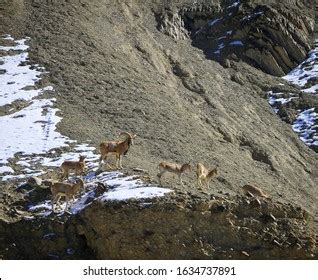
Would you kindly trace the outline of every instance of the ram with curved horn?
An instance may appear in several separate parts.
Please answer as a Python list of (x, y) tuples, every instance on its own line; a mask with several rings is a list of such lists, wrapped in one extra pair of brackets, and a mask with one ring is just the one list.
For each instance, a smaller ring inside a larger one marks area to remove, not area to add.
[(121, 136), (125, 136), (125, 140), (112, 141), (108, 141), (102, 142), (99, 146), (99, 150), (101, 155), (99, 165), (101, 166), (103, 160), (105, 164), (106, 163), (108, 154), (115, 154), (116, 158), (116, 168), (118, 169), (122, 169), (122, 157), (127, 154), (128, 151), (131, 145), (133, 145), (133, 139), (137, 136), (131, 134), (127, 132), (122, 132), (118, 135)]

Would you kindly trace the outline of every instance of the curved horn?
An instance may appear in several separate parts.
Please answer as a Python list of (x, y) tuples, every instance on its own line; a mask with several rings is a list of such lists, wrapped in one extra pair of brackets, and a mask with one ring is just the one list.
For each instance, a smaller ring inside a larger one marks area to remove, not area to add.
[(127, 137), (132, 138), (131, 134), (127, 132), (120, 132), (119, 136), (125, 135)]

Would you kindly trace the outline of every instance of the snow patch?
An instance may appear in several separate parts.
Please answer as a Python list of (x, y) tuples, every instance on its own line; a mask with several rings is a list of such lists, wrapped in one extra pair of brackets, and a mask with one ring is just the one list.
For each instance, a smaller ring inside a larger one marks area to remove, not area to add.
[(229, 7), (228, 5), (227, 9), (235, 8), (239, 6), (240, 5), (240, 1), (237, 1), (233, 2)]
[[(0, 152), (0, 164), (7, 164), (9, 158), (13, 158), (18, 152), (21, 156), (47, 153), (50, 149), (68, 146), (72, 141), (56, 131), (56, 125), (62, 119), (56, 115), (58, 109), (52, 108), (56, 99), (33, 99), (46, 91), (53, 91), (53, 88), (50, 86), (39, 89), (32, 89), (36, 83), (40, 80), (44, 68), (36, 65), (25, 65), (28, 59), (27, 47), (26, 42), (28, 38), (20, 40), (14, 40), (9, 34), (2, 39), (11, 41), (15, 45), (6, 47), (0, 46), (0, 49), (5, 52), (12, 51), (20, 51), (20, 53), (12, 55), (8, 54), (0, 58), (0, 62), (4, 63), (0, 67), (4, 71), (0, 76), (0, 106), (8, 105), (18, 100), (22, 100), (29, 102), (26, 107), (14, 113), (0, 117), (0, 128), (6, 132), (0, 134), (1, 149)], [(3, 176), (3, 180), (27, 178), (27, 174)], [(16, 162), (25, 167), (30, 167), (30, 159)], [(23, 171), (31, 175), (31, 169)], [(39, 174), (38, 170), (34, 170), (35, 174)], [(26, 87), (31, 88), (27, 91)], [(12, 107), (10, 111), (15, 110)]]
[(1, 38), (1, 39), (10, 41), (14, 41), (15, 45), (13, 46), (0, 46), (0, 50), (5, 51), (24, 51), (28, 49), (30, 47), (25, 44), (25, 42), (31, 38), (27, 37), (23, 39), (19, 40), (14, 40), (14, 38), (10, 35), (8, 34)]
[(310, 109), (300, 112), (293, 124), (292, 126), (294, 131), (298, 133), (300, 135), (300, 139), (307, 145), (309, 146), (314, 145), (318, 145), (318, 135), (317, 131), (318, 125), (318, 115), (315, 111), (315, 108), (310, 108)]
[(243, 42), (240, 40), (236, 40), (231, 42), (230, 41), (229, 45), (240, 46), (244, 46)]
[[(315, 48), (308, 53), (307, 59), (285, 76), (283, 78), (291, 83), (292, 83), (301, 87), (303, 92), (309, 94), (313, 94), (318, 93), (318, 40), (315, 43)], [(293, 130), (298, 133), (300, 138), (306, 145), (311, 146), (318, 146), (318, 117), (315, 108), (310, 108), (303, 111), (299, 111), (298, 115), (292, 126)], [(287, 98), (285, 93), (283, 97), (281, 97), (282, 93), (275, 93), (269, 92), (269, 97), (268, 101), (273, 108), (277, 114), (279, 106), (286, 104), (296, 97), (295, 97), (290, 94)], [(311, 84), (307, 85), (308, 81)]]
[(0, 166), (0, 174), (3, 173), (14, 173), (14, 171), (11, 167), (7, 166)]
[(43, 171), (35, 171), (32, 173), (27, 174), (11, 175), (7, 175), (2, 177), (2, 181), (17, 180), (21, 180), (26, 179), (33, 176), (40, 176), (46, 173)]
[(248, 21), (259, 16), (260, 16), (264, 15), (264, 11), (259, 11), (261, 12), (256, 12), (249, 15), (243, 17), (242, 20), (243, 21)]
[(221, 21), (221, 19), (219, 18), (216, 19), (208, 21), (208, 24), (210, 27), (215, 25)]
[(2, 144), (2, 148), (0, 151), (0, 163), (7, 163), (9, 158), (12, 158), (16, 153), (21, 152), (28, 155), (33, 154), (45, 153), (54, 148), (67, 146), (66, 142), (70, 140), (56, 131), (56, 125), (62, 119), (56, 115), (57, 109), (50, 108), (53, 106), (54, 99), (47, 100), (43, 99), (41, 100), (33, 100), (29, 106), (13, 114), (0, 117), (0, 126), (5, 133), (0, 135), (0, 141)]
[[(315, 48), (311, 51), (308, 54), (307, 59), (285, 76), (283, 78), (288, 81), (303, 88), (307, 83), (310, 80), (318, 77), (318, 39), (315, 43)], [(318, 89), (318, 85), (316, 84), (307, 89), (303, 89), (304, 92), (309, 93), (316, 93), (317, 89)]]
[[(44, 92), (50, 90), (54, 89), (50, 86), (40, 89), (36, 89), (24, 90), (24, 88), (29, 87), (34, 87), (35, 83), (40, 80), (40, 76), (44, 71), (38, 71), (35, 66), (25, 65), (25, 64), (28, 59), (28, 52), (23, 52), (16, 55), (9, 56), (11, 55), (0, 57), (0, 62), (4, 63), (0, 67), (1, 70), (4, 70), (4, 74), (0, 74), (0, 106), (6, 105), (18, 100), (22, 100), (29, 101), (33, 98), (40, 95)], [(25, 40), (14, 41), (19, 44), (16, 47), (20, 50), (24, 50), (29, 47), (25, 45)], [(6, 47), (11, 49), (15, 47), (13, 47)], [(6, 50), (4, 46), (2, 49)]]
[[(68, 212), (72, 214), (75, 214), (79, 212), (96, 200), (103, 201), (117, 200), (141, 199), (158, 197), (163, 196), (171, 191), (170, 189), (162, 188), (155, 185), (147, 185), (136, 176), (125, 176), (121, 173), (116, 171), (104, 172), (95, 177), (91, 182), (86, 181), (86, 187), (88, 191), (76, 198), (74, 202), (70, 202)], [(48, 200), (36, 205), (32, 205), (29, 207), (29, 211), (36, 212), (36, 215), (45, 217), (51, 214), (52, 206), (50, 201)], [(106, 192), (99, 197), (95, 198), (95, 194), (94, 190), (97, 182), (101, 182), (109, 187), (109, 191)], [(66, 205), (65, 201), (59, 205), (61, 209), (58, 215), (62, 215)], [(55, 212), (58, 208), (55, 204)]]

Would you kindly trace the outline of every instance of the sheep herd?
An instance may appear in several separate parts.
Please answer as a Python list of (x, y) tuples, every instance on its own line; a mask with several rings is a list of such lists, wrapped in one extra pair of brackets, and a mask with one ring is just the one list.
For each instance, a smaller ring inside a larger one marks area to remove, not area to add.
[[(100, 168), (103, 162), (106, 164), (108, 155), (113, 154), (116, 156), (116, 169), (122, 169), (122, 157), (127, 154), (136, 136), (127, 132), (121, 132), (118, 136), (125, 136), (124, 140), (102, 142), (99, 146), (100, 157), (99, 162), (99, 166)], [(54, 213), (54, 203), (58, 203), (61, 197), (65, 197), (66, 201), (66, 205), (65, 209), (66, 211), (70, 199), (74, 199), (75, 194), (79, 192), (81, 188), (84, 188), (84, 183), (82, 179), (77, 179), (75, 183), (57, 182), (52, 183), (50, 187), (52, 194), (52, 210)], [(183, 187), (182, 174), (192, 169), (190, 163), (180, 164), (165, 161), (161, 161), (158, 166), (159, 170), (157, 176), (161, 186), (161, 178), (164, 173), (172, 173), (177, 175), (182, 186)], [(203, 188), (201, 187), (209, 188), (209, 181), (218, 175), (218, 168), (209, 169), (201, 163), (197, 163), (196, 170), (198, 188)], [(85, 168), (85, 157), (81, 155), (78, 161), (64, 161), (61, 166), (61, 169), (63, 173), (62, 179), (68, 178), (70, 172), (74, 171), (75, 175), (83, 175)], [(258, 187), (251, 185), (245, 185), (242, 190), (246, 194), (252, 196), (257, 196), (267, 198), (268, 196), (263, 193)]]

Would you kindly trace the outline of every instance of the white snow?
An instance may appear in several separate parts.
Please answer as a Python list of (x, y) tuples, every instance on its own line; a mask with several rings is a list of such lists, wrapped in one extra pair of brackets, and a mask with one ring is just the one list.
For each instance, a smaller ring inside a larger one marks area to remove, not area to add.
[(28, 53), (24, 52), (16, 55), (0, 57), (0, 62), (3, 62), (5, 64), (0, 65), (0, 69), (5, 70), (5, 74), (0, 74), (0, 106), (5, 106), (3, 105), (10, 104), (17, 100), (22, 100), (29, 101), (33, 98), (43, 93), (45, 91), (52, 90), (54, 89), (50, 86), (40, 89), (36, 89), (22, 90), (28, 86), (34, 86), (36, 82), (40, 80), (40, 75), (44, 72), (40, 72), (37, 70), (32, 68), (32, 70), (30, 65), (20, 66), (21, 63), (25, 63), (28, 57)]
[(317, 131), (318, 121), (318, 115), (315, 111), (315, 108), (310, 108), (310, 109), (300, 112), (293, 124), (292, 126), (294, 131), (298, 133), (300, 135), (300, 139), (307, 145), (309, 146), (314, 145), (318, 145), (318, 138), (317, 140), (318, 135)]
[(7, 166), (0, 166), (0, 174), (3, 173), (14, 173), (14, 171), (11, 167)]
[[(62, 163), (66, 160), (70, 160), (75, 161), (79, 160), (79, 156), (81, 155), (86, 156), (85, 161), (88, 166), (93, 165), (94, 167), (98, 166), (98, 164), (93, 162), (100, 158), (99, 157), (99, 156), (88, 150), (88, 151), (81, 150), (80, 152), (68, 152), (60, 155), (60, 156), (52, 158), (46, 157), (41, 156), (36, 158), (41, 164), (41, 165), (49, 167), (60, 167)], [(76, 150), (77, 146), (73, 149)]]
[(26, 167), (30, 167), (31, 166), (30, 163), (27, 162), (23, 160), (20, 160), (16, 162), (16, 164), (22, 166)]
[(2, 181), (15, 180), (22, 180), (28, 178), (32, 176), (40, 176), (46, 173), (43, 171), (36, 172), (36, 171), (33, 173), (26, 174), (12, 175), (7, 175), (2, 177)]
[(77, 145), (74, 149), (76, 151), (93, 151), (97, 149), (95, 147), (91, 147), (87, 144), (81, 144)]
[(318, 93), (318, 84), (314, 85), (312, 87), (305, 89), (303, 89), (303, 92), (310, 93)]
[(222, 36), (216, 39), (218, 41), (223, 40), (227, 38), (227, 36)]
[[(307, 59), (285, 76), (283, 78), (288, 81), (301, 87), (304, 87), (308, 81), (312, 78), (314, 78), (318, 77), (318, 39), (315, 43), (315, 45), (316, 45), (314, 49), (308, 53)], [(317, 85), (315, 85), (308, 89), (304, 89), (303, 91), (309, 93), (315, 93), (318, 88)]]
[[(95, 177), (93, 181), (86, 183), (86, 188), (90, 189), (72, 202), (69, 203), (70, 206), (68, 210), (70, 213), (75, 214), (82, 210), (89, 205), (95, 200), (105, 201), (112, 200), (117, 200), (140, 199), (158, 197), (162, 196), (172, 191), (169, 189), (163, 188), (153, 185), (147, 185), (135, 176), (125, 176), (121, 173), (116, 171), (104, 172)], [(28, 209), (40, 216), (47, 216), (51, 214), (52, 207), (51, 202), (48, 200), (32, 206)], [(108, 185), (110, 189), (101, 196), (97, 198), (94, 197), (94, 190), (97, 181)], [(62, 215), (66, 205), (65, 201), (60, 205), (61, 211), (55, 204), (55, 210), (57, 213), (59, 210)]]
[(62, 119), (56, 115), (57, 109), (52, 108), (54, 99), (46, 100), (45, 98), (40, 100), (33, 100), (29, 106), (13, 114), (0, 117), (0, 128), (7, 133), (1, 133), (0, 137), (0, 141), (2, 148), (0, 151), (0, 163), (7, 163), (9, 158), (13, 157), (15, 153), (21, 152), (24, 154), (35, 154), (44, 153), (54, 148), (65, 146), (67, 146), (66, 142), (70, 139), (66, 138), (56, 131), (56, 124)]
[(154, 186), (147, 186), (139, 179), (133, 176), (123, 177), (121, 173), (115, 172), (117, 173), (103, 173), (96, 177), (101, 181), (107, 183), (107, 185), (115, 189), (105, 193), (101, 199), (104, 200), (126, 200), (132, 198), (140, 199), (143, 198), (155, 197), (162, 196), (166, 193), (170, 192), (171, 190)]
[(217, 23), (221, 21), (221, 19), (220, 18), (216, 18), (218, 19), (210, 20), (208, 23), (208, 24), (210, 27), (217, 24)]
[(236, 1), (226, 8), (228, 9), (238, 7), (240, 5), (240, 1), (238, 1), (240, 0)]
[(24, 39), (18, 40), (14, 40), (14, 38), (10, 35), (9, 34), (1, 38), (2, 39), (10, 41), (14, 41), (14, 46), (0, 46), (0, 50), (7, 51), (24, 51), (28, 49), (30, 47), (26, 45), (25, 42), (31, 38), (28, 37)]
[(219, 55), (220, 55), (221, 51), (225, 46), (225, 44), (224, 43), (220, 43), (218, 46), (218, 47), (214, 52), (214, 54)]
[[(24, 100), (28, 102), (24, 108), (14, 113), (0, 117), (0, 123), (1, 131), (5, 132), (0, 134), (1, 147), (0, 152), (0, 164), (7, 164), (9, 158), (12, 158), (17, 153), (24, 155), (47, 153), (50, 149), (60, 147), (66, 146), (72, 141), (56, 131), (56, 125), (62, 119), (55, 114), (59, 110), (52, 107), (56, 99), (33, 99), (46, 91), (54, 89), (50, 86), (39, 89), (24, 90), (28, 86), (33, 87), (36, 82), (40, 80), (40, 76), (43, 72), (43, 67), (29, 66), (31, 65), (20, 66), (21, 62), (24, 65), (28, 58), (26, 42), (28, 38), (15, 41), (11, 36), (7, 35), (3, 39), (8, 40), (14, 44), (14, 46), (0, 47), (1, 50), (6, 52), (10, 50), (20, 51), (20, 53), (12, 55), (8, 54), (0, 58), (3, 63), (0, 67), (0, 69), (5, 70), (4, 74), (0, 74), (0, 106), (7, 105), (17, 100)], [(23, 178), (28, 175), (19, 174), (21, 175), (4, 176), (3, 180)], [(21, 166), (30, 167), (28, 160), (18, 161)], [(27, 173), (31, 173), (31, 168)]]
[[(318, 83), (314, 84), (309, 87), (307, 86), (307, 82), (312, 79), (318, 77), (318, 41), (316, 41), (314, 49), (308, 53), (307, 59), (299, 65), (293, 70), (282, 78), (302, 88), (301, 90), (305, 93), (310, 94), (318, 94)], [(314, 107), (303, 111), (299, 111), (298, 115), (292, 126), (294, 131), (299, 134), (300, 138), (306, 145), (311, 146), (318, 146), (318, 117)], [(291, 95), (287, 97), (281, 97), (282, 93), (276, 93), (268, 92), (269, 96), (268, 102), (270, 103), (276, 113), (278, 112), (278, 106), (282, 104), (286, 104), (296, 97)]]
[(244, 46), (243, 42), (240, 40), (235, 40), (231, 42), (230, 41), (229, 45)]
[(137, 188), (131, 188), (133, 189), (127, 188), (123, 188), (123, 189), (110, 192), (108, 192), (104, 195), (104, 199), (107, 200), (125, 200), (133, 198), (138, 199), (155, 197), (162, 196), (166, 193), (171, 191), (169, 190), (157, 187), (139, 187)]
[(280, 97), (287, 95), (283, 93), (274, 93), (271, 91), (269, 92), (268, 93), (269, 97), (268, 101), (270, 105), (274, 107), (278, 107), (280, 105), (286, 104), (292, 100), (292, 99), (299, 98), (291, 95), (290, 96), (286, 98), (287, 97)]
[(243, 21), (247, 20), (248, 21), (253, 18), (257, 17), (258, 16), (262, 16), (264, 13), (264, 11), (259, 11), (261, 12), (256, 12), (254, 13), (243, 17), (242, 20)]

